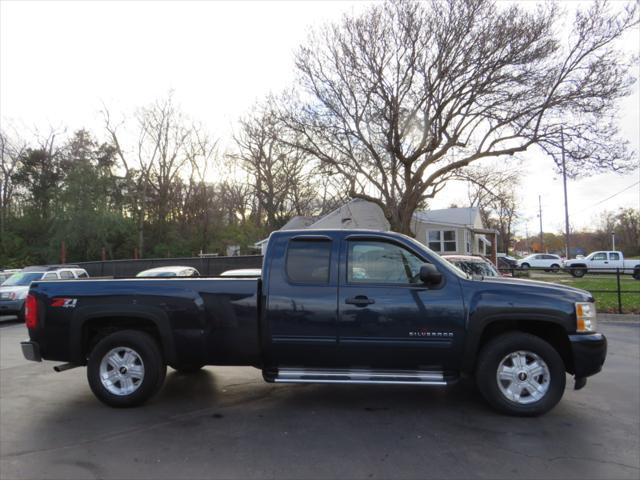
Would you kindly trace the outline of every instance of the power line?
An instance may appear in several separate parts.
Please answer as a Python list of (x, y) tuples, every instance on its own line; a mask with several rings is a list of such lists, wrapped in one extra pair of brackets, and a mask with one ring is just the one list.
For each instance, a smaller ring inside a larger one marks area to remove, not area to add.
[(607, 201), (628, 190), (640, 184), (640, 181), (639, 181), (617, 192), (610, 196), (591, 205), (577, 212), (573, 212), (572, 215), (578, 214)]

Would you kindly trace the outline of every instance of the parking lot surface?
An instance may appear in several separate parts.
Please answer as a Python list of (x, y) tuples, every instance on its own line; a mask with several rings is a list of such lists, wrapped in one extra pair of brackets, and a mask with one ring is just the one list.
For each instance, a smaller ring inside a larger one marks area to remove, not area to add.
[(570, 377), (564, 399), (551, 413), (539, 418), (514, 418), (497, 415), (486, 406), (469, 380), (448, 388), (330, 385), (273, 385), (264, 383), (258, 369), (208, 367), (197, 374), (183, 375), (169, 369), (164, 389), (147, 406), (119, 411), (102, 405), (93, 397), (86, 382), (84, 367), (55, 374), (52, 362), (34, 363), (23, 360), (18, 342), (28, 335), (23, 325), (3, 323), (0, 327), (0, 478), (110, 479), (219, 478), (562, 478), (640, 478), (640, 326), (636, 324), (603, 324), (601, 329), (609, 338), (609, 353), (603, 373), (589, 379), (586, 388), (575, 393)]

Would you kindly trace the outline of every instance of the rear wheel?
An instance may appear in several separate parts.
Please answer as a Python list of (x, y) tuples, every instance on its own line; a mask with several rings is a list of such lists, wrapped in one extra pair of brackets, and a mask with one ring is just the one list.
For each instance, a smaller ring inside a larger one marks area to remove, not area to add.
[(90, 387), (97, 398), (106, 404), (115, 407), (130, 407), (142, 404), (155, 394), (163, 384), (166, 374), (166, 366), (163, 361), (160, 350), (155, 340), (149, 335), (143, 332), (132, 330), (125, 330), (106, 336), (93, 349), (88, 359), (87, 374)]
[(633, 278), (636, 280), (640, 280), (640, 268), (636, 268), (633, 273)]
[(551, 270), (554, 274), (555, 273), (559, 272), (560, 268), (561, 267), (557, 264), (553, 264), (552, 266), (551, 264)]
[(564, 392), (566, 379), (564, 362), (556, 350), (548, 343), (542, 339), (533, 335), (521, 332), (511, 332), (497, 337), (489, 342), (481, 351), (476, 372), (476, 380), (480, 391), (491, 406), (504, 413), (520, 416), (536, 416), (547, 412), (559, 402)]

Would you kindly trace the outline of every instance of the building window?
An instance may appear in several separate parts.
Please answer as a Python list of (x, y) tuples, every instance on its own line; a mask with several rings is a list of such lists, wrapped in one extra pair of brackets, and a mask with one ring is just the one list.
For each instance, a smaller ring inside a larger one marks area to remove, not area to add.
[(428, 244), (429, 248), (436, 252), (453, 252), (457, 251), (456, 232), (455, 230), (441, 230), (437, 231), (428, 231)]

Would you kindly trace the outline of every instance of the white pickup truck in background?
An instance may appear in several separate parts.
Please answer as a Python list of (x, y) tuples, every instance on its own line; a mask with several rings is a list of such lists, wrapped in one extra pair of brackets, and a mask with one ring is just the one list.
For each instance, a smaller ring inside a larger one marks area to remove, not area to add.
[(563, 269), (567, 271), (574, 277), (583, 277), (587, 272), (614, 273), (618, 272), (633, 275), (634, 279), (640, 280), (640, 259), (625, 260), (622, 252), (618, 251), (595, 251), (584, 258), (569, 260), (563, 262)]

